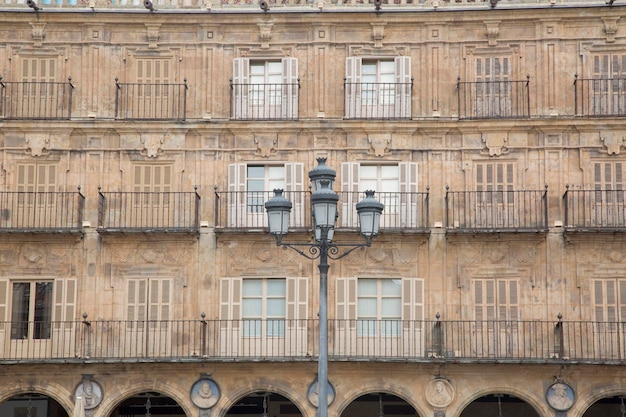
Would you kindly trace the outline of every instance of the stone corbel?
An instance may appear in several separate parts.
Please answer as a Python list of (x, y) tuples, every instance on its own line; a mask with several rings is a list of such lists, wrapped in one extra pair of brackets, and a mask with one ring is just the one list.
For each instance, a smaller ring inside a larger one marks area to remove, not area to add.
[(383, 44), (384, 32), (384, 30), (386, 23), (372, 23), (372, 25), (374, 45), (375, 48), (382, 48)]
[(270, 157), (271, 153), (276, 151), (277, 139), (273, 137), (258, 136), (254, 138), (254, 142), (257, 146), (257, 150), (256, 152), (265, 158)]
[(32, 29), (32, 35), (35, 47), (41, 47), (42, 45), (43, 40), (45, 37), (45, 28), (46, 24), (44, 23), (31, 23)]
[(269, 44), (271, 37), (271, 32), (273, 25), (272, 23), (260, 23), (258, 24), (260, 32), (261, 48), (265, 49), (269, 48)]
[(368, 141), (373, 151), (375, 156), (380, 157), (384, 156), (387, 151), (388, 151), (391, 144), (391, 137), (388, 133), (383, 135), (371, 135), (368, 137)]
[(27, 150), (30, 150), (31, 155), (34, 157), (43, 155), (47, 150), (50, 140), (50, 134), (32, 134), (25, 139)]
[(617, 22), (619, 19), (619, 17), (606, 17), (602, 18), (604, 23), (604, 31), (606, 35), (606, 43), (615, 43), (615, 36), (618, 28), (617, 26)]
[(148, 24), (150, 25), (146, 25), (147, 33), (148, 44), (148, 48), (153, 49), (157, 48), (158, 45), (160, 24), (157, 25), (153, 24)]
[(496, 46), (497, 44), (497, 38), (499, 35), (499, 27), (500, 21), (488, 21), (490, 22), (485, 22), (485, 33), (488, 39), (488, 42), (489, 46)]
[(625, 138), (624, 136), (614, 132), (606, 132), (600, 134), (600, 139), (607, 151), (609, 155), (616, 155), (620, 154), (622, 146), (624, 146)]
[(157, 158), (158, 154), (162, 147), (161, 145), (165, 142), (165, 136), (161, 136), (154, 134), (148, 134), (146, 135), (142, 135), (140, 141), (144, 146), (144, 150), (147, 157), (152, 158)]
[(483, 134), (482, 137), (483, 143), (485, 143), (489, 156), (499, 156), (503, 154), (509, 152), (506, 146), (507, 140), (506, 135), (501, 133), (489, 133), (487, 134)]

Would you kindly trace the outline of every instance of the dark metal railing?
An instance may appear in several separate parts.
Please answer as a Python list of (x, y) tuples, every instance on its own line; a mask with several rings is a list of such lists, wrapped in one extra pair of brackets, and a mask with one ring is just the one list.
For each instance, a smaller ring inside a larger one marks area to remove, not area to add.
[(345, 117), (349, 119), (411, 119), (411, 107), (413, 80), (408, 83), (349, 83), (344, 80), (345, 108)]
[(137, 120), (175, 120), (182, 121), (186, 119), (187, 101), (187, 89), (188, 91), (187, 79), (182, 83), (119, 83), (116, 77), (115, 115), (116, 119)]
[[(220, 192), (215, 189), (215, 215), (216, 227), (228, 229), (263, 229), (268, 227), (264, 203), (274, 196), (274, 191), (228, 191)], [(290, 217), (290, 228), (308, 229), (312, 228), (310, 204), (310, 191), (284, 191), (285, 198), (289, 199), (293, 204)]]
[(576, 116), (626, 116), (626, 78), (609, 78), (587, 79), (579, 78), (575, 74), (574, 89), (575, 110)]
[[(215, 189), (215, 209), (216, 227), (230, 229), (262, 229), (267, 228), (267, 216), (264, 205), (274, 195), (273, 191), (245, 192), (219, 192)], [(375, 193), (375, 197), (385, 205), (380, 222), (381, 229), (389, 231), (398, 230), (420, 230), (428, 228), (428, 203), (429, 191), (412, 193), (388, 192)], [(298, 229), (312, 229), (310, 191), (285, 191), (285, 197), (291, 201), (293, 205), (290, 218), (290, 227)], [(337, 223), (337, 228), (344, 228), (359, 229), (356, 205), (365, 196), (363, 192), (339, 192), (339, 217)]]
[(298, 120), (300, 79), (295, 83), (281, 83), (267, 84), (245, 83), (236, 83), (230, 82), (231, 94), (231, 118), (237, 120)]
[(459, 76), (457, 80), (459, 119), (466, 119), (509, 118), (530, 118), (529, 80), (530, 76), (524, 81), (491, 81), (461, 82)]
[(472, 191), (452, 192), (446, 187), (445, 203), (446, 207), (446, 226), (449, 232), (478, 231), (509, 231), (513, 232), (524, 231), (548, 231), (547, 185), (542, 191)]
[(2, 81), (2, 77), (0, 77), (0, 117), (7, 119), (70, 119), (72, 108), (72, 97), (74, 86), (71, 81), (71, 77), (69, 77), (67, 82), (43, 82), (32, 81), (14, 82)]
[(626, 231), (626, 191), (622, 190), (571, 190), (567, 184), (566, 191), (563, 196), (563, 202), (565, 222), (566, 229), (575, 230), (591, 230), (596, 231), (607, 230), (611, 231), (620, 230)]
[[(0, 322), (0, 362), (61, 361), (121, 362), (148, 361), (156, 362), (218, 360), (228, 361), (263, 360), (316, 360), (318, 353), (318, 319), (228, 320), (208, 320), (204, 317), (196, 320), (143, 321), (103, 320), (89, 321), (86, 316), (82, 321), (45, 323), (46, 331), (13, 338), (6, 332), (15, 326), (34, 329), (38, 323), (22, 323)], [(383, 361), (442, 362), (587, 363), (626, 364), (626, 322), (565, 321), (559, 316), (557, 320), (450, 320), (329, 320), (329, 358), (334, 361), (357, 360)]]
[(98, 231), (102, 233), (124, 231), (180, 232), (196, 232), (199, 227), (199, 221), (200, 197), (197, 191), (191, 192), (102, 192), (99, 187), (98, 222)]
[(82, 231), (83, 214), (85, 198), (81, 193), (79, 188), (78, 192), (0, 192), (0, 233), (15, 232), (34, 232), (39, 233), (78, 232)]

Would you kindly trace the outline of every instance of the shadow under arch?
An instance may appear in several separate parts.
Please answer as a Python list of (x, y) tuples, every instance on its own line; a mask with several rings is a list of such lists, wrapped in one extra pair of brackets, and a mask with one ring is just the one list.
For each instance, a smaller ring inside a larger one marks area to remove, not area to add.
[(383, 387), (375, 385), (370, 385), (368, 386), (362, 386), (358, 387), (358, 391), (352, 390), (348, 392), (344, 392), (343, 395), (337, 397), (334, 401), (340, 401), (336, 406), (338, 410), (338, 415), (345, 417), (343, 413), (350, 404), (363, 395), (380, 393), (392, 395), (402, 400), (412, 407), (415, 411), (414, 415), (421, 416), (428, 416), (428, 411), (420, 409), (419, 405), (414, 402), (415, 397), (415, 393), (403, 390), (402, 386), (389, 386)]
[(542, 415), (532, 403), (525, 399), (515, 394), (500, 392), (492, 392), (474, 398), (471, 402), (465, 404), (458, 417), (498, 417), (514, 415), (521, 415), (527, 417), (541, 417)]
[(156, 416), (165, 414), (172, 417), (188, 417), (193, 415), (190, 410), (185, 410), (179, 398), (178, 401), (175, 396), (163, 392), (144, 388), (126, 392), (124, 398), (111, 404), (108, 410), (104, 410), (102, 415), (111, 417), (126, 416), (135, 416), (133, 415), (143, 416), (148, 413)]
[(225, 417), (266, 416), (280, 417), (284, 415), (295, 416), (305, 416), (300, 408), (297, 404), (287, 397), (275, 390), (261, 390), (251, 391), (237, 397), (239, 399), (224, 407), (225, 412), (221, 415)]
[(597, 416), (610, 417), (622, 417), (626, 416), (626, 389), (622, 388), (612, 387), (611, 389), (605, 390), (592, 397), (588, 398), (577, 407), (575, 407), (580, 409), (580, 417), (593, 417)]
[(555, 412), (546, 404), (545, 399), (544, 392), (541, 392), (536, 395), (530, 395), (529, 391), (524, 391), (510, 387), (497, 386), (493, 386), (473, 391), (473, 395), (469, 397), (459, 398), (461, 401), (456, 408), (458, 407), (459, 412), (455, 414), (446, 413), (446, 416), (450, 415), (452, 417), (465, 417), (464, 412), (472, 403), (481, 398), (501, 394), (516, 398), (520, 401), (529, 405), (533, 412), (532, 416), (540, 416), (551, 415)]
[(7, 417), (11, 417), (16, 415), (23, 416), (70, 417), (68, 410), (58, 400), (47, 394), (39, 392), (18, 390), (8, 397), (5, 397), (0, 404), (0, 416)]
[(400, 416), (422, 416), (418, 410), (404, 398), (399, 396), (394, 393), (390, 393), (388, 389), (383, 391), (375, 391), (364, 393), (352, 399), (349, 403), (345, 404), (339, 416), (342, 417), (378, 417), (387, 415)]

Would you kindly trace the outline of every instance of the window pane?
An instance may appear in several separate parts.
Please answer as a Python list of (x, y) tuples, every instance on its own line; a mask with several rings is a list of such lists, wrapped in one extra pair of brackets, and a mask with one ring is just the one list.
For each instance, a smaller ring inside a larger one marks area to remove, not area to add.
[(387, 296), (392, 295), (400, 297), (401, 293), (401, 281), (398, 279), (381, 279), (382, 285), (382, 295)]
[(381, 168), (381, 177), (384, 179), (398, 179), (398, 166), (396, 165), (382, 165)]
[(377, 280), (373, 279), (358, 279), (358, 296), (369, 295), (377, 295)]
[(262, 324), (261, 320), (243, 320), (243, 333), (244, 337), (257, 337), (261, 334)]
[(285, 297), (285, 280), (281, 279), (271, 279), (267, 281), (267, 296), (280, 296)]
[(243, 297), (252, 296), (262, 296), (262, 280), (256, 279), (245, 279), (243, 282)]
[(376, 74), (376, 62), (363, 62), (362, 65), (362, 76), (366, 75), (367, 74)]
[(373, 165), (361, 165), (360, 168), (360, 177), (363, 178), (377, 178), (378, 168), (377, 166)]
[(14, 283), (13, 286), (11, 319), (11, 339), (24, 339), (28, 337), (28, 326), (30, 297), (30, 283)]
[(388, 60), (384, 60), (379, 62), (380, 66), (380, 70), (381, 74), (389, 73), (394, 74), (395, 72), (395, 65), (394, 61)]
[(277, 337), (284, 336), (285, 330), (285, 321), (283, 320), (268, 320), (267, 323), (267, 335), (271, 337)]
[(254, 178), (263, 179), (265, 176), (265, 167), (263, 166), (248, 166), (247, 169), (247, 176), (250, 180), (250, 178)]
[(269, 299), (267, 302), (267, 317), (281, 317), (281, 318), (285, 317), (285, 313), (286, 309), (285, 300), (283, 299)]
[(262, 317), (262, 299), (244, 299), (242, 303), (242, 315), (244, 318), (257, 317)]
[(253, 75), (263, 75), (265, 71), (265, 67), (263, 62), (257, 62), (253, 63), (250, 63), (250, 74)]
[(52, 294), (53, 284), (50, 282), (40, 282), (36, 284), (36, 290), (34, 312), (34, 319), (35, 323), (34, 334), (34, 339), (46, 339), (50, 338), (52, 317)]
[(361, 298), (358, 300), (357, 313), (358, 318), (377, 318), (377, 303), (376, 299), (370, 298), (365, 299)]
[(400, 299), (383, 299), (381, 304), (381, 308), (382, 312), (381, 314), (382, 318), (389, 318), (400, 319), (401, 315), (401, 306)]

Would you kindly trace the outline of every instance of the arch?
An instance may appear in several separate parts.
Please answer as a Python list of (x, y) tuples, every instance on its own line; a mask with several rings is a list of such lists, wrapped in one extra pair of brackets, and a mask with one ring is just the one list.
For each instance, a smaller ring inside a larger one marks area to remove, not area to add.
[(511, 387), (492, 388), (492, 387), (476, 391), (473, 396), (465, 398), (458, 406), (455, 417), (461, 417), (465, 411), (469, 408), (469, 406), (481, 398), (501, 394), (515, 398), (527, 404), (535, 413), (537, 417), (539, 417), (553, 413), (549, 407), (541, 402), (538, 398), (532, 396), (527, 392)]
[(30, 416), (31, 407), (34, 410), (34, 414), (38, 415), (42, 414), (47, 415), (59, 416), (60, 417), (65, 416), (70, 417), (71, 414), (64, 405), (53, 397), (33, 390), (29, 390), (24, 392), (14, 394), (0, 402), (0, 415), (8, 414), (13, 415), (13, 410), (17, 411), (21, 408), (28, 408), (28, 412)]
[(361, 387), (357, 390), (352, 390), (343, 393), (343, 395), (337, 398), (336, 401), (341, 398), (341, 400), (337, 405), (338, 412), (337, 415), (342, 417), (342, 415), (350, 405), (360, 398), (367, 395), (382, 393), (389, 394), (399, 398), (404, 401), (414, 409), (418, 416), (424, 416), (428, 415), (426, 411), (421, 409), (416, 403), (414, 403), (415, 394), (403, 390), (403, 387), (393, 386), (381, 386), (371, 385), (366, 387)]
[[(301, 416), (306, 417), (307, 415), (300, 406), (289, 397), (285, 395), (274, 390), (265, 389), (261, 388), (262, 389), (250, 391), (248, 388), (247, 394), (236, 396), (234, 401), (230, 401), (228, 405), (223, 406), (221, 410), (220, 416), (225, 416), (229, 414), (233, 408), (237, 407), (242, 400), (251, 401), (250, 405), (254, 406), (258, 408), (262, 407), (265, 415), (267, 410), (271, 407), (271, 403), (267, 403), (271, 400), (272, 396), (279, 397), (274, 399), (280, 401), (282, 398), (296, 407)], [(253, 414), (261, 414), (256, 412)], [(276, 415), (276, 413), (272, 413), (272, 415)]]
[(159, 384), (159, 388), (156, 388), (156, 384), (151, 384), (149, 385), (142, 382), (131, 388), (126, 389), (122, 392), (106, 393), (100, 406), (101, 408), (100, 412), (102, 416), (110, 416), (114, 410), (118, 407), (125, 401), (137, 395), (149, 392), (154, 392), (170, 398), (178, 404), (187, 417), (193, 416), (194, 411), (189, 407), (188, 398), (184, 396), (167, 384)]
[(26, 394), (30, 393), (43, 395), (57, 402), (65, 411), (69, 415), (73, 411), (74, 403), (70, 401), (73, 397), (73, 393), (69, 392), (62, 386), (53, 382), (46, 382), (45, 386), (36, 383), (27, 389), (24, 387), (18, 387), (6, 390), (0, 393), (0, 403), (3, 403), (18, 395)]
[(608, 386), (602, 386), (592, 390), (587, 396), (583, 397), (580, 396), (570, 411), (573, 415), (584, 416), (590, 408), (600, 401), (611, 397), (624, 396), (626, 397), (626, 388), (618, 385), (612, 385)]
[(298, 392), (289, 385), (281, 383), (261, 381), (261, 382), (257, 381), (251, 385), (235, 391), (229, 391), (226, 397), (224, 391), (222, 393), (222, 398), (234, 399), (221, 404), (222, 399), (218, 402), (220, 409), (217, 417), (224, 417), (237, 401), (251, 394), (258, 392), (270, 392), (278, 394), (284, 397), (293, 403), (304, 416), (308, 415), (305, 413), (308, 404), (307, 399), (303, 394), (298, 395)]

